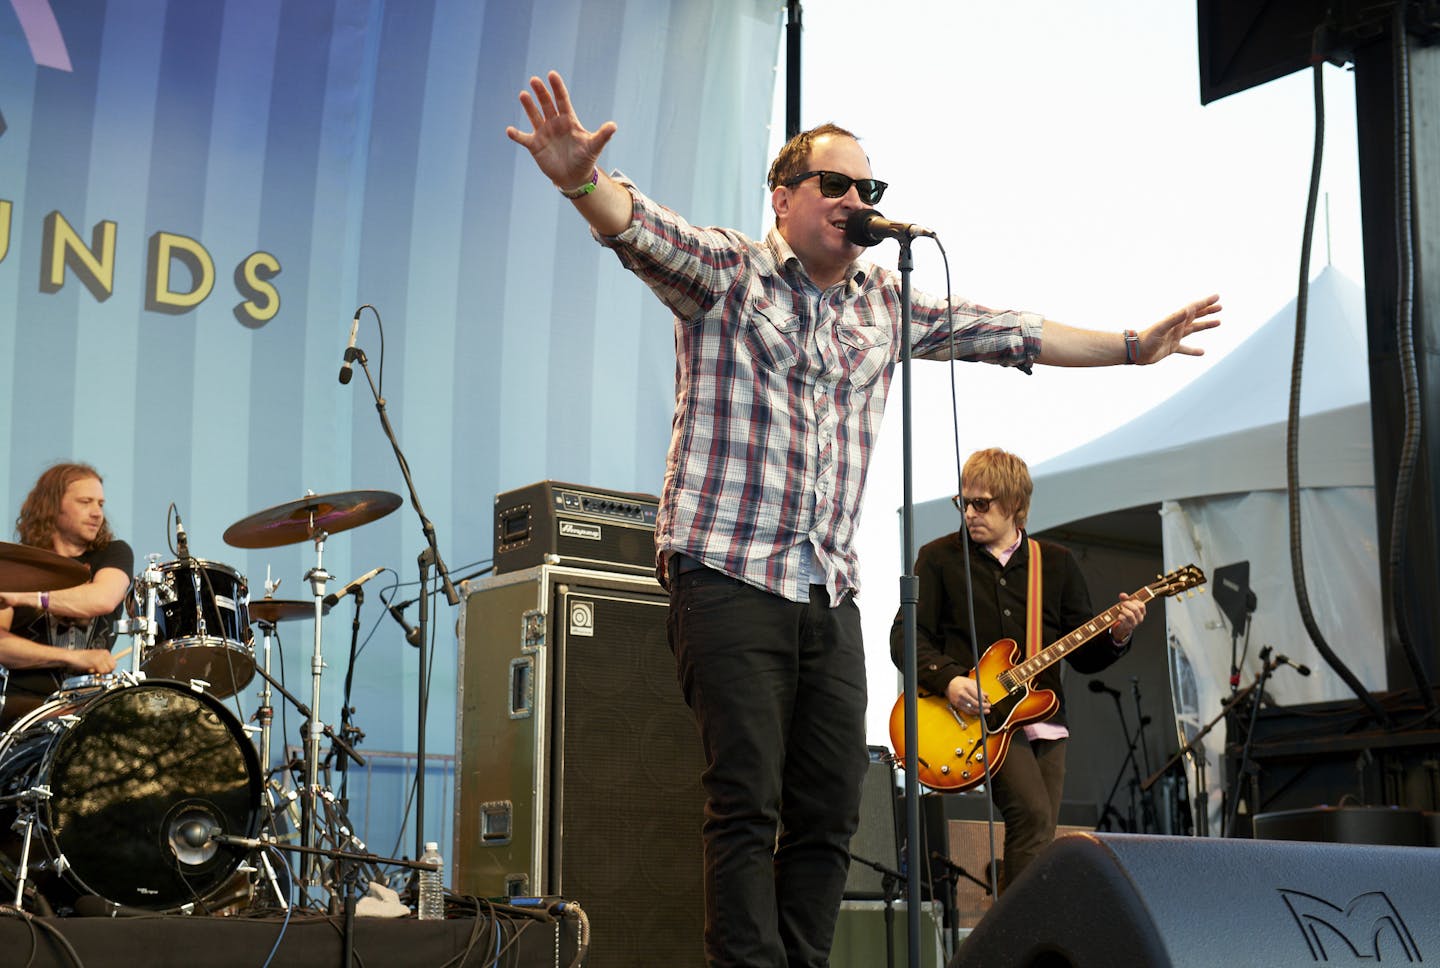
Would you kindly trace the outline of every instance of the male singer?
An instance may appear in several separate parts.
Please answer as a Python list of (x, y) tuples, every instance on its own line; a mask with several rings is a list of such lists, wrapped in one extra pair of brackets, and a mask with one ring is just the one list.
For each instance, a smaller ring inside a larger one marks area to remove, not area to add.
[[(669, 638), (685, 698), (696, 718), (707, 764), (702, 778), (707, 800), (703, 829), (707, 956), (712, 966), (822, 966), (827, 960), (846, 875), (867, 758), (864, 718), (867, 686), (856, 595), (858, 572), (853, 542), (869, 457), (899, 349), (899, 278), (888, 270), (857, 260), (862, 248), (847, 233), (847, 220), (879, 202), (887, 185), (875, 179), (855, 136), (831, 124), (804, 132), (784, 145), (769, 174), (775, 228), (760, 242), (729, 229), (696, 227), (597, 166), (600, 154), (617, 130), (612, 121), (591, 132), (580, 123), (561, 77), (553, 72), (519, 95), (532, 130), (506, 129), (606, 245), (673, 311), (677, 357), (676, 401), (656, 533), (658, 574), (670, 589)], [(954, 301), (956, 356), (1028, 369), (1033, 362), (1075, 366), (1155, 362), (1172, 353), (1201, 354), (1181, 340), (1217, 325), (1218, 296), (1195, 301), (1142, 332), (1098, 332), (1053, 323), (1036, 314), (989, 310), (968, 301)], [(913, 343), (917, 356), (948, 357), (945, 300), (915, 295)]]

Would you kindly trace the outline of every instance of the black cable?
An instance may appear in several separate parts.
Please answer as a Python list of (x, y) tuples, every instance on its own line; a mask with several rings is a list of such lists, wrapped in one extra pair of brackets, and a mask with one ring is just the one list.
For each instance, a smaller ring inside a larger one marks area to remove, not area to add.
[(954, 490), (961, 498), (959, 509), (961, 517), (960, 528), (968, 626), (974, 663), (974, 678), (978, 703), (977, 716), (981, 727), (982, 765), (987, 806), (988, 872), (992, 899), (998, 900), (1000, 893), (998, 878), (998, 860), (996, 844), (996, 826), (991, 765), (988, 747), (989, 737), (988, 723), (984, 711), (984, 695), (979, 678), (980, 658), (983, 651), (976, 629), (970, 542), (965, 516), (963, 485), (963, 465), (959, 436), (958, 390), (956, 380), (955, 334), (953, 320), (953, 300), (948, 257), (937, 239), (945, 269), (947, 310), (950, 347), (949, 373), (951, 388), (952, 420), (956, 473)]
[(1302, 243), (1296, 307), (1295, 344), (1291, 373), (1291, 385), (1286, 437), (1287, 492), (1289, 511), (1289, 544), (1293, 585), (1303, 624), (1313, 643), (1330, 666), (1368, 707), (1379, 722), (1388, 726), (1389, 718), (1365, 687), (1328, 644), (1314, 616), (1309, 599), (1303, 559), (1302, 522), (1299, 489), (1298, 447), (1300, 426), (1300, 406), (1309, 288), (1309, 267), (1319, 188), (1325, 131), (1324, 112), (1323, 58), (1317, 56), (1312, 70), (1315, 111), (1315, 137)]
[(1407, 541), (1414, 478), (1423, 432), (1418, 371), (1414, 345), (1413, 316), (1415, 267), (1411, 156), (1412, 146), (1409, 64), (1406, 22), (1407, 2), (1396, 2), (1391, 34), (1394, 67), (1395, 181), (1397, 347), (1399, 352), (1404, 418), (1404, 429), (1391, 512), (1387, 572), (1397, 639), (1402, 647), (1423, 702), (1432, 714), (1436, 709), (1436, 701), (1414, 643), (1406, 610), (1403, 565)]

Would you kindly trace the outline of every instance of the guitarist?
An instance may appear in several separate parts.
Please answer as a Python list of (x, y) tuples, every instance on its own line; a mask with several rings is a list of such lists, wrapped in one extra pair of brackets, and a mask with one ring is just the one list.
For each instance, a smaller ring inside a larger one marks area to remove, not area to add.
[(103, 481), (95, 469), (83, 463), (61, 463), (44, 470), (24, 503), (15, 526), (20, 543), (74, 559), (90, 568), (90, 580), (72, 588), (45, 593), (0, 591), (0, 680), (5, 681), (4, 705), (0, 712), (0, 725), (6, 728), (24, 714), (38, 707), (67, 677), (89, 673), (110, 673), (117, 665), (110, 651), (129, 585), (134, 556), (129, 544), (113, 537), (105, 518)]
[[(1024, 531), (1033, 486), (1026, 463), (1016, 455), (994, 448), (972, 453), (962, 469), (962, 498), (956, 498), (967, 528), (977, 634), (970, 634), (966, 597), (965, 546), (958, 531), (925, 545), (918, 554), (917, 663), (919, 688), (946, 699), (964, 716), (976, 714), (977, 684), (968, 674), (988, 646), (1001, 639), (1014, 639), (1029, 656), (1094, 618), (1087, 586), (1077, 562), (1065, 547), (1039, 541), (1041, 641), (1026, 644), (1032, 546)], [(993, 797), (1005, 823), (1002, 892), (1054, 838), (1064, 782), (1067, 736), (1060, 666), (1056, 662), (1035, 678), (1034, 687), (1055, 691), (1060, 705), (1051, 717), (1016, 730), (1001, 769), (994, 774)], [(1120, 617), (1109, 630), (1065, 657), (1077, 672), (1097, 674), (1127, 652), (1133, 630), (1146, 617), (1144, 604), (1122, 592)], [(891, 631), (892, 655), (897, 666), (904, 662), (901, 617), (898, 613)]]

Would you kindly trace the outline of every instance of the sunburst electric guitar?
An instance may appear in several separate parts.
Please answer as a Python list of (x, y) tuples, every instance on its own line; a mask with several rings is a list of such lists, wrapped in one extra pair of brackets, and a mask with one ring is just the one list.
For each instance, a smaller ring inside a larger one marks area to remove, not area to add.
[[(916, 759), (918, 780), (931, 789), (956, 793), (981, 783), (985, 777), (984, 761), (988, 756), (992, 773), (1002, 767), (1014, 730), (1026, 724), (1047, 718), (1059, 706), (1055, 691), (1032, 688), (1031, 683), (1041, 672), (1110, 627), (1120, 617), (1119, 603), (1023, 662), (1023, 649), (1012, 639), (997, 640), (983, 654), (978, 665), (980, 687), (991, 706), (983, 731), (979, 716), (963, 716), (942, 696), (920, 692), (917, 698), (918, 754)], [(1188, 565), (1166, 575), (1136, 592), (1132, 598), (1144, 603), (1159, 597), (1176, 595), (1203, 584), (1207, 578), (1197, 566)], [(904, 693), (893, 707), (888, 726), (893, 747), (902, 762), (906, 756), (904, 730)]]

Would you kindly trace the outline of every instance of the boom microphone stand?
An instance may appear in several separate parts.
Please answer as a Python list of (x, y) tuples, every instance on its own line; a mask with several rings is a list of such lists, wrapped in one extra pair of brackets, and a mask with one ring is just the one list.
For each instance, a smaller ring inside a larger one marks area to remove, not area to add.
[(846, 228), (847, 239), (857, 245), (872, 246), (888, 238), (895, 238), (901, 245), (897, 265), (900, 276), (902, 407), (902, 569), (899, 593), (903, 640), (906, 836), (907, 908), (908, 961), (911, 968), (919, 968), (920, 961), (921, 833), (918, 773), (918, 679), (916, 649), (916, 610), (918, 603), (918, 578), (914, 573), (915, 547), (913, 495), (911, 349), (912, 310), (911, 283), (912, 260), (911, 243), (916, 236), (935, 236), (922, 226), (891, 222), (872, 209), (862, 209), (848, 215)]
[(908, 960), (911, 968), (919, 968), (921, 908), (915, 900), (921, 897), (920, 800), (918, 777), (918, 700), (917, 633), (918, 577), (914, 572), (915, 538), (913, 495), (911, 345), (912, 312), (911, 295), (911, 273), (913, 266), (910, 237), (902, 237), (897, 265), (901, 278), (902, 465), (902, 574), (900, 578), (900, 609), (902, 617), (905, 757), (906, 845), (907, 896), (912, 900), (907, 906)]
[(453, 607), (459, 604), (459, 597), (438, 548), (434, 526), (425, 513), (419, 499), (407, 461), (395, 435), (387, 413), (385, 400), (379, 391), (371, 373), (364, 351), (357, 346), (352, 346), (345, 351), (345, 359), (359, 364), (366, 376), (385, 435), (392, 448), (406, 484), (412, 506), (419, 518), (427, 546), (419, 558), (422, 579), (419, 611), (417, 711), (416, 794), (415, 856), (419, 858), (424, 852), (425, 735), (428, 698), (427, 666), (428, 582), (427, 564), (434, 565), (448, 603)]

